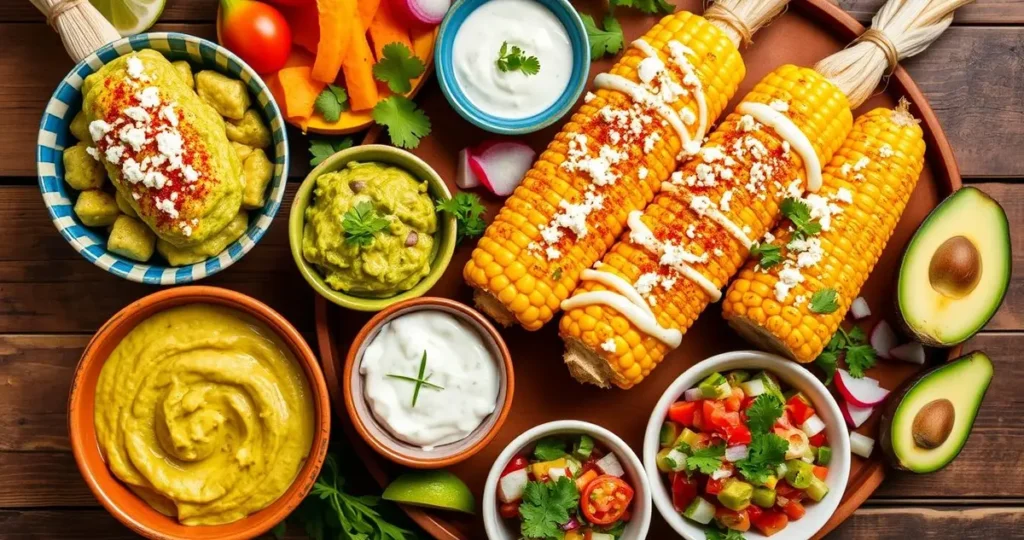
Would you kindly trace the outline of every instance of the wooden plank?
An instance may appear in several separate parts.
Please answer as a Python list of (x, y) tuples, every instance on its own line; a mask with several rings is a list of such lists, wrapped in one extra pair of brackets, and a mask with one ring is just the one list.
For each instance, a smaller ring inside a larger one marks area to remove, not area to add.
[[(1018, 0), (976, 0), (975, 2), (958, 10), (954, 19), (954, 24), (1024, 24), (1024, 4)], [(864, 24), (867, 24), (880, 7), (885, 4), (885, 0), (838, 0), (839, 5)]]
[[(57, 232), (52, 224), (35, 186), (0, 186), (0, 223), (4, 224), (4, 241), (0, 243), (0, 333), (91, 333), (117, 311), (132, 301), (156, 291), (155, 287), (129, 282), (112, 275), (91, 264), (77, 254)], [(312, 331), (312, 291), (298, 273), (290, 252), (287, 231), (287, 218), (297, 183), (288, 185), (283, 205), (274, 223), (257, 247), (238, 263), (205, 280), (203, 284), (222, 286), (255, 296), (283, 314), (302, 331)]]
[(911, 538), (918, 539), (974, 539), (978, 540), (1024, 538), (1024, 507), (993, 507), (981, 508), (959, 507), (927, 508), (902, 507), (896, 508), (875, 508), (863, 507), (828, 536), (828, 540), (878, 540)]
[[(7, 540), (38, 539), (111, 540), (138, 540), (140, 537), (129, 530), (103, 509), (99, 508), (90, 509), (55, 509), (26, 511), (22, 510), (0, 510), (0, 538)], [(300, 525), (291, 525), (286, 529), (285, 540), (294, 540), (307, 539)], [(273, 538), (269, 534), (260, 538)]]
[[(1024, 68), (1018, 60), (1024, 49), (1024, 27), (993, 28), (959, 27), (950, 29), (929, 51), (907, 63), (909, 69), (935, 108), (958, 156), (964, 176), (1024, 177), (1024, 161), (1006, 149), (1024, 147)], [(5, 129), (0, 132), (0, 176), (35, 176), (34, 152), (40, 114), (55, 86), (71, 66), (55, 38), (40, 24), (0, 24), (0, 80), (17, 82), (0, 86), (0, 116), (5, 119)], [(209, 37), (214, 33), (210, 24), (171, 24), (159, 28), (183, 31)], [(303, 140), (293, 143), (295, 168), (293, 174), (300, 175), (306, 170), (300, 163), (308, 159)], [(36, 62), (41, 56), (55, 61)], [(431, 81), (428, 91), (436, 88)]]
[[(70, 453), (12, 453), (0, 452), (0, 508), (26, 508), (51, 506), (70, 507), (95, 507), (99, 504), (80, 474), (73, 457)], [(4, 526), (0, 518), (0, 530)]]
[[(167, 2), (163, 12), (159, 19), (161, 23), (187, 22), (200, 23), (210, 23), (215, 20), (218, 8), (219, 2), (208, 0), (173, 0)], [(46, 18), (28, 1), (5, 1), (0, 4), (0, 21), (9, 22), (44, 22)], [(58, 39), (56, 33), (51, 33), (54, 39)]]

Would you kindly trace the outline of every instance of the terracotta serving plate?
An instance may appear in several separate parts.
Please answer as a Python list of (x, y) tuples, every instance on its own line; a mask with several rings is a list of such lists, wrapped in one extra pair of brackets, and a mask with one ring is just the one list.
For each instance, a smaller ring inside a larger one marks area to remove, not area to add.
[[(514, 437), (535, 425), (560, 418), (592, 421), (613, 431), (639, 452), (650, 411), (667, 386), (684, 370), (703, 359), (725, 351), (750, 348), (721, 318), (719, 306), (711, 305), (684, 338), (683, 344), (648, 378), (632, 390), (603, 390), (575, 382), (562, 362), (563, 347), (554, 321), (536, 333), (516, 328), (502, 330), (516, 366), (516, 395), (509, 418), (491, 444), (476, 456), (450, 469), (468, 483), (480, 501), (485, 477), (495, 458)], [(912, 234), (935, 205), (962, 184), (951, 148), (935, 116), (915, 83), (902, 68), (896, 69), (885, 88), (854, 113), (859, 114), (880, 106), (894, 106), (901, 95), (913, 102), (912, 112), (921, 119), (928, 147), (923, 175), (893, 236), (862, 293), (876, 313), (861, 325), (868, 330), (879, 317), (895, 322), (893, 287), (901, 255)], [(748, 74), (729, 110), (767, 73), (785, 62), (807, 66), (842, 48), (865, 29), (850, 16), (826, 0), (793, 0), (787, 14), (755, 35), (755, 43), (743, 52)], [(383, 487), (402, 469), (370, 450), (348, 425), (339, 382), (348, 345), (370, 316), (339, 309), (317, 298), (317, 335), (324, 371), (340, 421), (369, 470)], [(435, 84), (426, 86), (418, 101), (433, 121), (434, 130), (414, 152), (436, 169), (453, 190), (458, 150), (492, 137), (467, 123), (452, 110)], [(878, 486), (886, 473), (879, 450), (868, 460), (854, 456), (847, 490), (838, 511), (817, 536), (822, 536), (847, 518)], [(437, 539), (484, 538), (482, 520), (433, 510), (405, 507), (411, 517)], [(429, 294), (471, 303), (472, 291), (462, 280), (462, 270), (474, 244), (459, 247), (448, 271)], [(882, 360), (869, 374), (891, 390), (916, 373), (920, 366)], [(653, 25), (657, 18), (621, 8), (617, 13), (627, 39), (636, 38)], [(561, 124), (524, 138), (539, 151), (545, 147)], [(597, 0), (576, 0), (580, 12), (603, 16), (605, 3)], [(649, 538), (673, 538), (672, 529), (656, 514)], [(478, 189), (492, 217), (503, 201)], [(878, 414), (857, 431), (877, 439)], [(677, 8), (703, 13), (700, 0), (678, 0)], [(591, 75), (607, 70), (615, 60), (611, 58), (592, 64)], [(942, 361), (960, 351), (932, 350), (932, 362)], [(376, 141), (380, 132), (371, 129), (366, 142)]]

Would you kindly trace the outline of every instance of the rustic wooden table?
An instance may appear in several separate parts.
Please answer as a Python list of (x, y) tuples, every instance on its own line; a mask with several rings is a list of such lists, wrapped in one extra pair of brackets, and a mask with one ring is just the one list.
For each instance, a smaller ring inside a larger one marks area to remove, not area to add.
[[(130, 533), (102, 509), (79, 476), (70, 452), (65, 416), (67, 395), (74, 367), (90, 335), (118, 309), (156, 289), (114, 278), (81, 258), (54, 230), (37, 190), (34, 155), (39, 118), (52, 90), (72, 65), (54, 34), (27, 0), (0, 1), (0, 538), (92, 538), (131, 537)], [(1024, 241), (1019, 233), (1024, 230), (1024, 111), (1024, 0), (980, 0), (958, 13), (955, 24), (930, 50), (905, 64), (935, 109), (957, 154), (964, 181), (982, 188), (1004, 206), (1014, 231), (1015, 273), (1005, 304), (985, 330), (966, 345), (966, 350), (982, 349), (992, 357), (998, 372), (962, 456), (945, 470), (928, 476), (892, 473), (868, 503), (834, 533), (832, 538), (1024, 538), (1024, 394), (1016, 381), (1024, 372), (1015, 362), (1024, 346)], [(289, 251), (285, 223), (277, 223), (256, 249), (234, 267), (204, 282), (254, 295), (279, 311), (313, 338), (313, 293), (295, 270)], [(157, 28), (213, 38), (216, 2), (212, 0), (171, 0)], [(865, 22), (883, 0), (842, 0), (839, 4)], [(306, 173), (306, 142), (295, 136), (292, 176), (300, 178)], [(292, 183), (277, 221), (285, 221), (296, 183)]]

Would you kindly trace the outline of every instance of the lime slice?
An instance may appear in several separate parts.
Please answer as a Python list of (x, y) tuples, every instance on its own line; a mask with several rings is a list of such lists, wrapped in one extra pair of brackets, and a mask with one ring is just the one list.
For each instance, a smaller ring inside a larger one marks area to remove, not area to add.
[(442, 470), (418, 471), (402, 474), (391, 483), (385, 490), (382, 497), (389, 501), (445, 510), (453, 510), (472, 514), (475, 513), (475, 498), (465, 483), (452, 473)]
[(128, 36), (143, 32), (151, 27), (157, 21), (165, 7), (166, 0), (89, 0), (92, 5), (109, 21), (122, 36)]

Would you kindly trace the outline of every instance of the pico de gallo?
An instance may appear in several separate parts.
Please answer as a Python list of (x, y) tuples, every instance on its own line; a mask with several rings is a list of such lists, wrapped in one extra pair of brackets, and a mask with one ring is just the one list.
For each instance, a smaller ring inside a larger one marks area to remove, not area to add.
[(518, 520), (522, 538), (533, 539), (563, 538), (567, 540), (615, 540), (621, 537), (630, 518), (635, 490), (625, 477), (625, 472), (618, 458), (587, 434), (572, 436), (554, 436), (539, 440), (531, 452), (515, 456), (507, 465), (501, 475), (497, 489), (500, 517), (509, 520)]
[(831, 454), (824, 424), (807, 398), (797, 391), (784, 392), (776, 376), (764, 371), (754, 374), (740, 369), (725, 374), (713, 373), (671, 406), (660, 434), (660, 449), (656, 460), (659, 471), (665, 474), (675, 510), (694, 522), (708, 526), (707, 535), (710, 540), (743, 538), (742, 533), (753, 530), (770, 537), (805, 515), (805, 504), (821, 501), (829, 491), (826, 481)]

